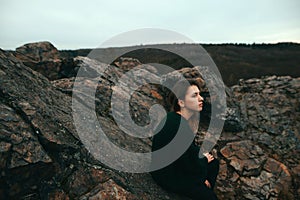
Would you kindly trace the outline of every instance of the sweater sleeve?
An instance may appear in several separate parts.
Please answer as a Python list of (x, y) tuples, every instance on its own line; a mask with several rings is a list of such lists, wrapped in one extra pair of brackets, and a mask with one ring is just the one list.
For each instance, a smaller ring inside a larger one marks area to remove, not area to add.
[(207, 177), (207, 173), (208, 161), (206, 157), (200, 158), (199, 157), (199, 147), (193, 144), (192, 144), (186, 152), (182, 155), (178, 161), (180, 162), (179, 166), (180, 165), (184, 171), (192, 176), (197, 177), (201, 180), (200, 181), (204, 183)]
[[(208, 162), (206, 157), (200, 159), (198, 153), (199, 155), (200, 148), (193, 143), (192, 143), (184, 153), (175, 161), (167, 167), (161, 170), (160, 169), (161, 173), (165, 173), (176, 174), (183, 177), (186, 177), (187, 179), (192, 178), (195, 180), (198, 180), (204, 183), (206, 179), (207, 175), (207, 168)], [(185, 134), (189, 134), (194, 135), (187, 122), (184, 120), (181, 122), (181, 117), (178, 115), (170, 113), (172, 114), (169, 114), (165, 124), (161, 123), (158, 127), (162, 128), (153, 138), (152, 151), (158, 150), (168, 144), (174, 137), (178, 131), (179, 125), (181, 123), (183, 123), (181, 131)]]

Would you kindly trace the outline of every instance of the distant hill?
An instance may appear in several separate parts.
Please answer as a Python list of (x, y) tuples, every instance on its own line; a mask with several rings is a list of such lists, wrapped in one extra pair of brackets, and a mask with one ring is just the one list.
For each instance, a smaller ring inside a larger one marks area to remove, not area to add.
[[(202, 46), (209, 54), (217, 65), (220, 72), (226, 85), (231, 86), (237, 83), (238, 80), (242, 78), (245, 79), (270, 75), (275, 75), (280, 76), (289, 75), (293, 77), (300, 77), (300, 44), (294, 43), (278, 43), (276, 44), (202, 44)], [(158, 49), (153, 49), (149, 48), (149, 45), (144, 45), (143, 48), (136, 51), (130, 51), (130, 49), (134, 49), (134, 47), (122, 47), (98, 49), (101, 52), (109, 52), (107, 51), (115, 52), (127, 50), (125, 51), (130, 52), (122, 56), (125, 57), (131, 57), (136, 58), (142, 62), (142, 63), (155, 62), (167, 65), (172, 67), (175, 69), (179, 69), (185, 67), (192, 67), (186, 60), (178, 58), (174, 55), (164, 52)], [(80, 49), (78, 50), (60, 50), (61, 56), (66, 57), (86, 56), (90, 53), (92, 49)], [(168, 45), (180, 46), (188, 49), (197, 46), (197, 44), (170, 44)]]

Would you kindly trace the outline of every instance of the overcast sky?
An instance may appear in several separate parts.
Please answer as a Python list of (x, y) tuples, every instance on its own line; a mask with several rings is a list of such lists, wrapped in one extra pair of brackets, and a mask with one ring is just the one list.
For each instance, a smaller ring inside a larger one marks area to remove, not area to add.
[[(0, 28), (0, 49), (14, 49), (26, 43), (41, 41), (49, 41), (59, 49), (97, 48), (100, 44), (114, 36), (125, 32), (143, 28), (156, 28), (174, 31), (185, 36), (198, 43), (253, 43), (300, 42), (300, 0), (209, 0), (205, 1), (199, 0), (150, 0), (146, 1), (140, 0), (88, 0), (84, 1), (52, 0), (0, 0)], [(117, 46), (122, 44), (114, 44)]]

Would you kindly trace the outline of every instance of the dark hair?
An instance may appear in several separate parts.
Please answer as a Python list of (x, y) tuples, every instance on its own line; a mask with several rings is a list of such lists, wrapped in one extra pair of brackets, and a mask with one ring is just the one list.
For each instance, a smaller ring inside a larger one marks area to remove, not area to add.
[(197, 86), (200, 91), (200, 87), (201, 89), (199, 82), (195, 79), (181, 79), (183, 80), (179, 80), (173, 87), (170, 93), (169, 98), (169, 103), (171, 107), (171, 111), (176, 111), (174, 112), (180, 111), (180, 107), (178, 104), (178, 100), (180, 99), (184, 100), (186, 93), (189, 87), (193, 85)]

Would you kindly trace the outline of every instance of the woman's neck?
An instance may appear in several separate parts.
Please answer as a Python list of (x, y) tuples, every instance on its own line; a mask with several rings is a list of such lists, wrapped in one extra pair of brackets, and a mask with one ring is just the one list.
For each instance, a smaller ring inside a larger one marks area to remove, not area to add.
[(177, 111), (179, 112), (175, 112), (177, 113), (187, 120), (189, 123), (189, 125), (191, 129), (194, 134), (197, 134), (199, 122), (199, 117), (198, 119), (197, 113), (191, 112), (181, 111)]
[(182, 110), (175, 112), (179, 114), (187, 120), (191, 119), (190, 118), (193, 114), (193, 113), (185, 109), (182, 109)]

